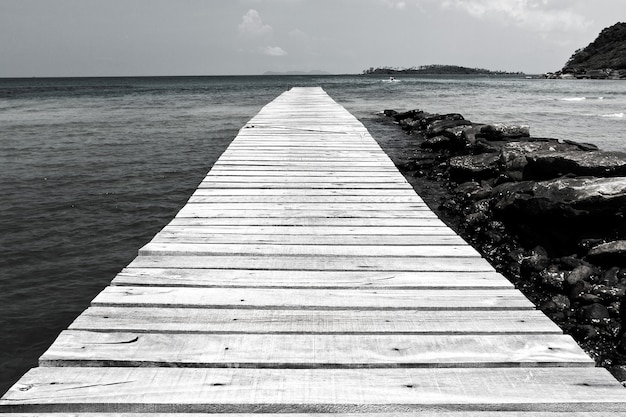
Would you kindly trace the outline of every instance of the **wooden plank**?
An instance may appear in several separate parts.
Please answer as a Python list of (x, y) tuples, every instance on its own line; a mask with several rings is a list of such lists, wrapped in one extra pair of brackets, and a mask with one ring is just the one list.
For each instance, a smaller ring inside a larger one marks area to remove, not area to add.
[(214, 209), (198, 204), (188, 204), (177, 213), (176, 217), (225, 218), (282, 218), (286, 217), (293, 218), (329, 218), (333, 219), (352, 218), (369, 218), (373, 219), (384, 218), (397, 220), (414, 218), (425, 219), (438, 219), (432, 211), (428, 210), (390, 210), (386, 211), (378, 210), (353, 210), (347, 209), (343, 210), (339, 209), (334, 210), (328, 209), (293, 210), (286, 207), (278, 207), (275, 209), (257, 210), (237, 209)]
[(292, 271), (201, 269), (169, 268), (124, 268), (113, 280), (112, 285), (180, 286), (199, 287), (258, 287), (281, 288), (355, 288), (359, 287), (374, 288), (420, 288), (443, 289), (482, 288), (488, 289), (505, 288), (513, 288), (512, 284), (501, 275), (495, 272), (467, 272), (462, 274), (455, 272), (388, 272), (366, 271)]
[(287, 175), (294, 177), (320, 177), (325, 178), (348, 177), (354, 177), (362, 179), (367, 178), (373, 178), (378, 177), (385, 178), (390, 175), (390, 171), (328, 171), (306, 170), (289, 171), (267, 170), (255, 169), (257, 170), (227, 169), (218, 167), (211, 170), (207, 175), (212, 177), (221, 176), (247, 176), (270, 177), (281, 177)]
[(139, 256), (187, 256), (240, 255), (315, 256), (357, 256), (380, 257), (477, 257), (481, 256), (475, 249), (468, 245), (340, 245), (327, 244), (321, 245), (301, 244), (297, 245), (283, 244), (264, 244), (241, 243), (236, 244), (218, 243), (149, 242), (138, 251)]
[(406, 203), (419, 205), (425, 204), (421, 198), (414, 196), (341, 196), (334, 195), (322, 196), (289, 195), (275, 196), (251, 195), (241, 195), (237, 196), (225, 195), (214, 195), (210, 196), (194, 193), (187, 202), (190, 203), (225, 204), (246, 203), (265, 203), (288, 204), (340, 204), (353, 204), (357, 203), (370, 204), (379, 204)]
[(413, 191), (408, 189), (378, 189), (374, 190), (364, 189), (270, 189), (258, 188), (256, 189), (231, 189), (227, 190), (219, 189), (196, 189), (192, 196), (300, 196), (314, 197), (321, 196), (335, 196), (339, 197), (348, 196), (399, 196), (403, 197), (416, 195)]
[(339, 173), (346, 172), (356, 172), (360, 171), (369, 173), (373, 172), (388, 173), (396, 173), (398, 169), (394, 166), (356, 166), (352, 164), (345, 165), (331, 164), (302, 165), (294, 163), (290, 164), (270, 165), (266, 163), (255, 163), (251, 162), (238, 164), (230, 162), (222, 163), (218, 160), (214, 165), (212, 170), (223, 170), (234, 169), (242, 171), (248, 171), (246, 170), (256, 171), (260, 170), (265, 171), (281, 171), (288, 172), (309, 171), (318, 169), (323, 171), (327, 171), (331, 170)]
[(466, 272), (492, 272), (493, 268), (485, 259), (472, 257), (462, 258), (419, 258), (387, 257), (383, 258), (371, 257), (350, 257), (298, 256), (241, 256), (212, 256), (208, 257), (196, 256), (142, 256), (135, 258), (128, 267), (188, 268), (239, 269), (308, 271), (312, 270), (333, 271), (391, 271), (400, 272), (404, 271), (421, 272), (429, 271)]
[(291, 334), (412, 334), (470, 335), (503, 334), (562, 334), (561, 330), (539, 310), (503, 310), (496, 312), (485, 310), (403, 310), (400, 315), (397, 310), (311, 310), (243, 309), (174, 308), (140, 307), (89, 307), (70, 325), (69, 329), (94, 331), (170, 333)]
[(531, 339), (526, 335), (485, 335), (479, 338), (474, 335), (271, 335), (264, 334), (236, 335), (137, 333), (132, 332), (112, 333), (81, 331), (64, 331), (40, 359), (39, 366), (133, 366), (275, 368), (376, 368), (400, 367), (417, 368), (440, 367), (476, 367), (549, 366), (581, 366), (594, 367), (594, 363), (569, 335), (534, 335)]
[(359, 235), (344, 234), (332, 235), (310, 234), (279, 234), (280, 230), (276, 227), (277, 234), (257, 234), (213, 233), (200, 230), (194, 230), (202, 227), (191, 228), (167, 226), (152, 239), (151, 243), (210, 244), (219, 244), (223, 243), (232, 244), (236, 243), (250, 245), (315, 245), (378, 246), (384, 245), (395, 246), (429, 246), (436, 245), (440, 246), (461, 245), (467, 246), (466, 242), (458, 236), (450, 234), (436, 235), (402, 235), (398, 236), (390, 235), (363, 234)]
[(287, 185), (294, 184), (308, 183), (312, 184), (330, 184), (341, 183), (352, 184), (350, 183), (361, 184), (365, 183), (372, 184), (382, 184), (386, 185), (391, 184), (399, 184), (406, 185), (407, 183), (403, 176), (394, 178), (389, 176), (381, 177), (374, 176), (365, 178), (352, 176), (335, 176), (331, 177), (309, 176), (291, 176), (286, 173), (282, 176), (267, 176), (245, 175), (238, 176), (234, 175), (225, 176), (223, 175), (207, 175), (203, 180), (201, 184), (206, 183), (232, 183), (243, 182), (266, 183), (278, 183)]
[(444, 368), (422, 369), (417, 368), (383, 369), (236, 369), (198, 368), (99, 368), (41, 367), (29, 371), (0, 401), (8, 412), (65, 411), (88, 412), (118, 411), (123, 412), (252, 412), (354, 412), (443, 410), (540, 411), (605, 411), (626, 412), (624, 390), (604, 368)]
[(430, 218), (369, 218), (365, 217), (355, 218), (299, 217), (278, 217), (274, 218), (268, 217), (251, 217), (247, 218), (243, 217), (224, 218), (210, 217), (176, 217), (168, 224), (174, 226), (262, 226), (329, 227), (333, 226), (338, 228), (342, 227), (346, 228), (353, 227), (365, 227), (369, 226), (376, 227), (412, 228), (435, 227), (439, 230), (447, 229), (446, 225), (436, 217)]
[(396, 227), (362, 226), (288, 226), (240, 226), (234, 225), (228, 226), (204, 225), (198, 224), (202, 221), (197, 219), (189, 220), (198, 223), (190, 226), (179, 225), (183, 219), (173, 219), (171, 223), (163, 228), (161, 233), (184, 234), (190, 236), (220, 235), (227, 239), (229, 234), (248, 235), (265, 235), (301, 237), (305, 238), (331, 236), (352, 236), (356, 238), (360, 236), (370, 240), (380, 236), (395, 237), (401, 242), (402, 238), (419, 240), (425, 239), (429, 236), (436, 236), (450, 238), (460, 238), (449, 228), (443, 224), (431, 226), (430, 221), (426, 221), (427, 225), (419, 226), (400, 226)]
[(301, 189), (365, 189), (369, 190), (384, 189), (410, 190), (409, 184), (388, 182), (387, 183), (341, 182), (328, 182), (320, 183), (298, 182), (285, 183), (283, 182), (259, 182), (255, 181), (245, 182), (225, 182), (227, 181), (220, 182), (202, 181), (198, 188), (225, 188), (229, 189), (236, 188), (275, 188), (288, 189), (292, 188)]
[(309, 203), (292, 203), (280, 202), (250, 203), (241, 202), (231, 203), (222, 203), (209, 201), (207, 202), (189, 202), (188, 206), (195, 210), (222, 210), (245, 211), (284, 210), (294, 210), (306, 212), (335, 211), (344, 211), (348, 210), (357, 212), (362, 211), (387, 211), (391, 212), (404, 211), (425, 211), (432, 213), (424, 203), (368, 203), (364, 202), (356, 203), (343, 202)]
[(513, 289), (467, 289), (463, 290), (399, 289), (316, 289), (252, 288), (209, 288), (122, 286), (109, 286), (92, 300), (92, 306), (153, 307), (212, 308), (271, 309), (352, 309), (419, 310), (483, 310), (534, 309), (534, 305), (518, 291)]

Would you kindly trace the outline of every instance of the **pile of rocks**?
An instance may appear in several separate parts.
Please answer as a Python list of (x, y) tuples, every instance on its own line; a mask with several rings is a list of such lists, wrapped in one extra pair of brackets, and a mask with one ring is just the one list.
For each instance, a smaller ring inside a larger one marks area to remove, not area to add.
[(385, 113), (411, 135), (411, 141), (421, 148), (424, 154), (401, 167), (415, 176), (444, 184), (449, 193), (441, 202), (439, 209), (449, 216), (447, 220), (495, 266), (568, 333), (573, 335), (599, 363), (617, 373), (626, 363), (626, 153), (604, 152), (591, 144), (531, 137), (528, 126), (472, 123), (459, 114), (432, 114), (418, 110), (400, 113), (388, 109)]

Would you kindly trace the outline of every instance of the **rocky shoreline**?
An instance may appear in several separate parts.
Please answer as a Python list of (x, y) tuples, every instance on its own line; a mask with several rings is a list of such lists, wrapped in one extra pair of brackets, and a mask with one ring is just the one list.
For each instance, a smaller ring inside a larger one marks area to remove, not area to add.
[(626, 381), (626, 189), (626, 153), (600, 151), (592, 144), (546, 138), (531, 137), (528, 126), (472, 123), (459, 114), (432, 114), (419, 110), (403, 112), (385, 110), (380, 129), (401, 129), (406, 133), (381, 140), (381, 145), (416, 190), (439, 216), (470, 243), (506, 277), (568, 334), (572, 335), (600, 366), (606, 367), (621, 381)]

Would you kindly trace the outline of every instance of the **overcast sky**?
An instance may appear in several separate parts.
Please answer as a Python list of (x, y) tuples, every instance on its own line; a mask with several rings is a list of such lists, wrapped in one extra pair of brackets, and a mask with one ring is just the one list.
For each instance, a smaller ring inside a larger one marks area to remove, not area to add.
[(626, 0), (238, 0), (0, 0), (0, 77), (64, 76), (185, 75), (231, 75), (260, 74), (266, 71), (321, 70), (333, 73), (359, 73), (372, 66), (392, 66), (407, 67), (431, 64), (451, 64), (500, 70), (540, 73), (560, 69), (575, 50), (588, 44), (596, 38), (601, 29), (626, 19)]

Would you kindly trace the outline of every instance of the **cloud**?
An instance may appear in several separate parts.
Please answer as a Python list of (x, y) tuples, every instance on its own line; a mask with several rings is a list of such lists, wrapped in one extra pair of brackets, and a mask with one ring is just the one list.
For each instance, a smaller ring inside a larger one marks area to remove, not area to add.
[(278, 57), (279, 56), (285, 56), (289, 54), (285, 51), (285, 50), (278, 46), (268, 46), (262, 49), (262, 53), (265, 55)]
[(446, 0), (441, 3), (443, 8), (459, 10), (477, 18), (487, 18), (504, 19), (511, 22), (520, 27), (537, 32), (564, 31), (588, 27), (592, 22), (582, 15), (572, 10), (569, 1), (561, 0)]
[(271, 34), (273, 30), (271, 26), (264, 24), (258, 12), (254, 9), (250, 9), (242, 18), (242, 23), (239, 24), (238, 28), (240, 34), (253, 37), (257, 37), (266, 35)]
[(405, 9), (407, 5), (405, 1), (395, 0), (383, 0), (384, 4), (386, 4), (388, 7), (396, 9), (403, 10)]

